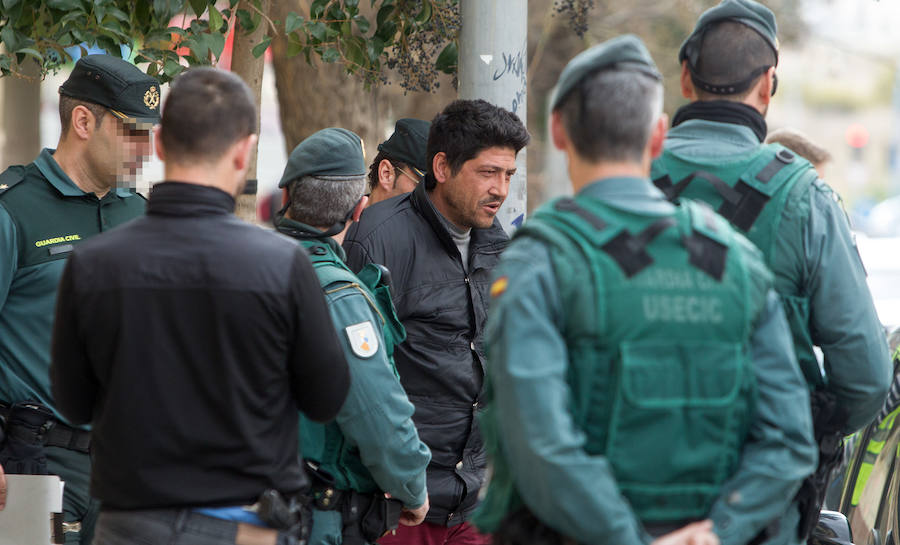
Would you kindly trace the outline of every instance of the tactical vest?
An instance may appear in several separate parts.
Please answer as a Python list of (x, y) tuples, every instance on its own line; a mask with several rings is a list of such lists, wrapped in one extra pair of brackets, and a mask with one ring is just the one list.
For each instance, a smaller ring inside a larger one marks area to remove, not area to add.
[[(371, 264), (362, 269), (358, 275), (354, 275), (324, 241), (305, 239), (300, 242), (307, 249), (321, 286), (327, 299), (331, 294), (348, 289), (355, 290), (364, 296), (375, 314), (379, 317), (384, 339), (384, 347), (393, 371), (397, 374), (392, 355), (395, 346), (405, 340), (405, 331), (395, 312), (391, 297), (387, 270), (380, 266)], [(337, 423), (323, 424), (310, 421), (301, 414), (301, 427), (307, 432), (303, 435), (316, 438), (303, 445), (303, 456), (319, 462), (320, 468), (334, 477), (336, 488), (344, 490), (350, 489), (365, 493), (377, 491), (378, 487), (368, 470), (362, 463), (358, 451), (347, 443)]]
[[(816, 183), (818, 176), (811, 164), (779, 144), (761, 145), (756, 151), (738, 160), (713, 165), (682, 159), (667, 151), (653, 163), (652, 176), (655, 184), (674, 202), (682, 198), (699, 200), (707, 203), (739, 229), (762, 251), (766, 263), (771, 268), (775, 260), (776, 242), (784, 209), (801, 202), (812, 184)], [(814, 353), (812, 340), (809, 331), (809, 295), (795, 287), (793, 292), (786, 292), (783, 285), (779, 290), (786, 316), (791, 330), (798, 361), (808, 384), (812, 388), (824, 385), (825, 381)]]
[[(756, 387), (749, 350), (752, 324), (765, 298), (750, 280), (747, 264), (749, 245), (740, 246), (728, 224), (705, 207), (691, 202), (666, 218), (644, 216), (608, 207), (598, 200), (581, 197), (556, 200), (540, 210), (514, 235), (538, 238), (548, 244), (565, 315), (561, 329), (569, 354), (568, 383), (572, 392), (571, 409), (575, 423), (585, 433), (587, 453), (606, 456), (621, 491), (643, 522), (676, 521), (706, 517), (724, 482), (736, 469), (754, 407)], [(507, 509), (518, 505), (508, 468), (497, 457), (492, 484), (505, 499)], [(497, 452), (498, 415), (487, 414), (483, 423), (489, 449)]]

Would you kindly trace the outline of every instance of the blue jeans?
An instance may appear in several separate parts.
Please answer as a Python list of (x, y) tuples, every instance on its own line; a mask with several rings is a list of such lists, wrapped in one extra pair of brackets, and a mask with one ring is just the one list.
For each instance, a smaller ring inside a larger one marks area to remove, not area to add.
[[(199, 514), (188, 508), (130, 511), (101, 511), (95, 529), (93, 545), (212, 545), (237, 544), (236, 538), (239, 523)], [(288, 536), (279, 533), (276, 545), (287, 545), (292, 542)]]

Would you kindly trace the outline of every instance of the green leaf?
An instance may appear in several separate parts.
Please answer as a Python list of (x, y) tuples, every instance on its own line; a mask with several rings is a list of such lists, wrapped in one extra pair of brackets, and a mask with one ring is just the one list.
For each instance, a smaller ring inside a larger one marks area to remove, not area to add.
[(314, 23), (308, 23), (307, 26), (308, 33), (315, 39), (321, 42), (325, 40), (327, 28), (325, 24), (318, 21)]
[(248, 10), (243, 9), (239, 9), (235, 11), (236, 17), (241, 28), (243, 30), (248, 33), (252, 33), (256, 26), (254, 23), (252, 15)]
[(382, 27), (386, 21), (393, 16), (395, 8), (391, 5), (385, 2), (379, 10), (376, 16), (376, 27)]
[(3, 0), (2, 3), (4, 10), (8, 11), (9, 10), (17, 4), (20, 0)]
[(130, 21), (130, 17), (123, 11), (115, 7), (111, 7), (107, 10), (107, 14), (112, 16), (118, 20), (124, 23), (128, 23)]
[(344, 6), (348, 8), (357, 8), (359, 3), (359, 0), (344, 0)]
[(14, 30), (11, 25), (5, 25), (0, 32), (0, 42), (6, 46), (7, 50), (11, 52), (15, 51), (19, 48), (18, 41), (16, 34)]
[(321, 57), (324, 62), (329, 63), (333, 63), (340, 59), (340, 54), (338, 50), (334, 48), (328, 48), (322, 53)]
[(300, 53), (303, 49), (303, 44), (299, 42), (295, 41), (289, 41), (286, 49), (287, 57), (293, 57)]
[(220, 33), (224, 23), (224, 19), (218, 10), (212, 5), (209, 5), (209, 26), (211, 31), (218, 33)]
[(253, 57), (257, 58), (261, 57), (269, 46), (272, 40), (272, 36), (265, 36), (260, 43), (253, 47), (252, 51)]
[(419, 13), (416, 15), (415, 20), (419, 23), (425, 23), (429, 21), (432, 15), (432, 5), (430, 1), (424, 0), (422, 3), (422, 7)]
[[(80, 0), (47, 0), (47, 6), (50, 8), (70, 12), (77, 10), (83, 13), (84, 10)], [(4, 7), (7, 7), (8, 0), (3, 0)], [(13, 0), (11, 4), (15, 4), (17, 0)]]
[(208, 4), (207, 0), (190, 0), (190, 4), (197, 17), (203, 16), (202, 15), (206, 9)]
[(456, 42), (450, 42), (441, 52), (438, 56), (435, 62), (435, 69), (448, 74), (455, 74), (457, 69), (458, 59), (458, 47)]
[(290, 12), (286, 17), (285, 27), (285, 31), (288, 35), (293, 32), (302, 26), (304, 22), (304, 17), (294, 12)]
[(224, 49), (226, 38), (224, 34), (218, 33), (213, 33), (209, 35), (208, 41), (210, 50), (215, 58), (218, 59), (221, 55)]
[(366, 66), (368, 63), (368, 57), (365, 51), (365, 41), (361, 38), (357, 37), (353, 37), (345, 41), (345, 56), (349, 62), (353, 63), (360, 66)]
[(367, 53), (369, 57), (370, 62), (375, 63), (378, 58), (382, 55), (385, 45), (384, 41), (380, 38), (374, 37), (371, 39), (366, 41), (366, 47)]
[(170, 78), (174, 77), (185, 69), (182, 65), (175, 61), (170, 59), (164, 63), (163, 71), (164, 75)]
[(310, 17), (314, 19), (320, 19), (325, 10), (326, 5), (328, 4), (329, 0), (314, 0), (311, 5), (310, 10)]
[(18, 54), (25, 54), (34, 57), (39, 63), (43, 63), (44, 58), (39, 51), (31, 48), (24, 48), (15, 52)]
[(361, 15), (358, 15), (353, 18), (360, 32), (364, 34), (368, 32), (370, 28), (370, 23), (367, 18)]

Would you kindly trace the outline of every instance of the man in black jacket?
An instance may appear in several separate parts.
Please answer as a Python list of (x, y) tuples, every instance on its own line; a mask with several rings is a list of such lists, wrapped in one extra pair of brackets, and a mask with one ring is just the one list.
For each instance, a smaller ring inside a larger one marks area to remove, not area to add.
[(328, 421), (338, 413), (349, 386), (348, 368), (312, 267), (304, 252), (291, 240), (244, 223), (233, 215), (234, 197), (242, 191), (250, 150), (256, 140), (256, 110), (248, 87), (236, 76), (217, 69), (197, 68), (173, 81), (156, 141), (158, 155), (165, 161), (166, 182), (153, 186), (145, 217), (79, 245), (65, 267), (60, 284), (52, 346), (51, 385), (58, 408), (72, 424), (93, 423), (91, 493), (103, 503), (93, 545), (187, 542), (197, 545), (291, 542), (286, 534), (266, 527), (264, 509), (248, 509), (268, 490), (290, 499), (306, 488), (308, 481), (298, 459), (298, 408), (315, 421)]
[(483, 331), (489, 298), (490, 274), (508, 240), (495, 215), (507, 195), (518, 151), (528, 143), (529, 136), (522, 122), (512, 113), (481, 100), (459, 100), (452, 103), (433, 119), (427, 143), (428, 169), (426, 180), (411, 193), (367, 208), (359, 222), (350, 228), (344, 242), (350, 268), (357, 271), (368, 263), (385, 264), (392, 274), (394, 303), (408, 337), (394, 352), (402, 384), (416, 408), (414, 418), (420, 436), (433, 452), (427, 476), (431, 507), (424, 523), (417, 527), (400, 527), (396, 534), (378, 541), (383, 545), (434, 543), (477, 545), (491, 542), (466, 522), (477, 503), (478, 492), (483, 483), (486, 459), (476, 422), (484, 375)]

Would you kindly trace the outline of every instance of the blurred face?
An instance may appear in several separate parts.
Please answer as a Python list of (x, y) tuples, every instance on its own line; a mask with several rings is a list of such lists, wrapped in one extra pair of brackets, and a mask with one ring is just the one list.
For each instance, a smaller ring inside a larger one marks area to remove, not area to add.
[(124, 185), (134, 182), (143, 164), (151, 156), (151, 130), (128, 123), (111, 114), (107, 113), (89, 141), (87, 153), (96, 181), (111, 188), (117, 184)]
[(432, 199), (439, 211), (449, 220), (460, 228), (487, 228), (491, 226), (499, 208), (507, 196), (511, 177), (516, 171), (516, 153), (513, 148), (501, 147), (493, 147), (482, 150), (476, 157), (465, 162), (456, 174), (452, 174), (450, 167), (445, 158), (435, 157), (435, 176), (438, 182), (432, 193)]

